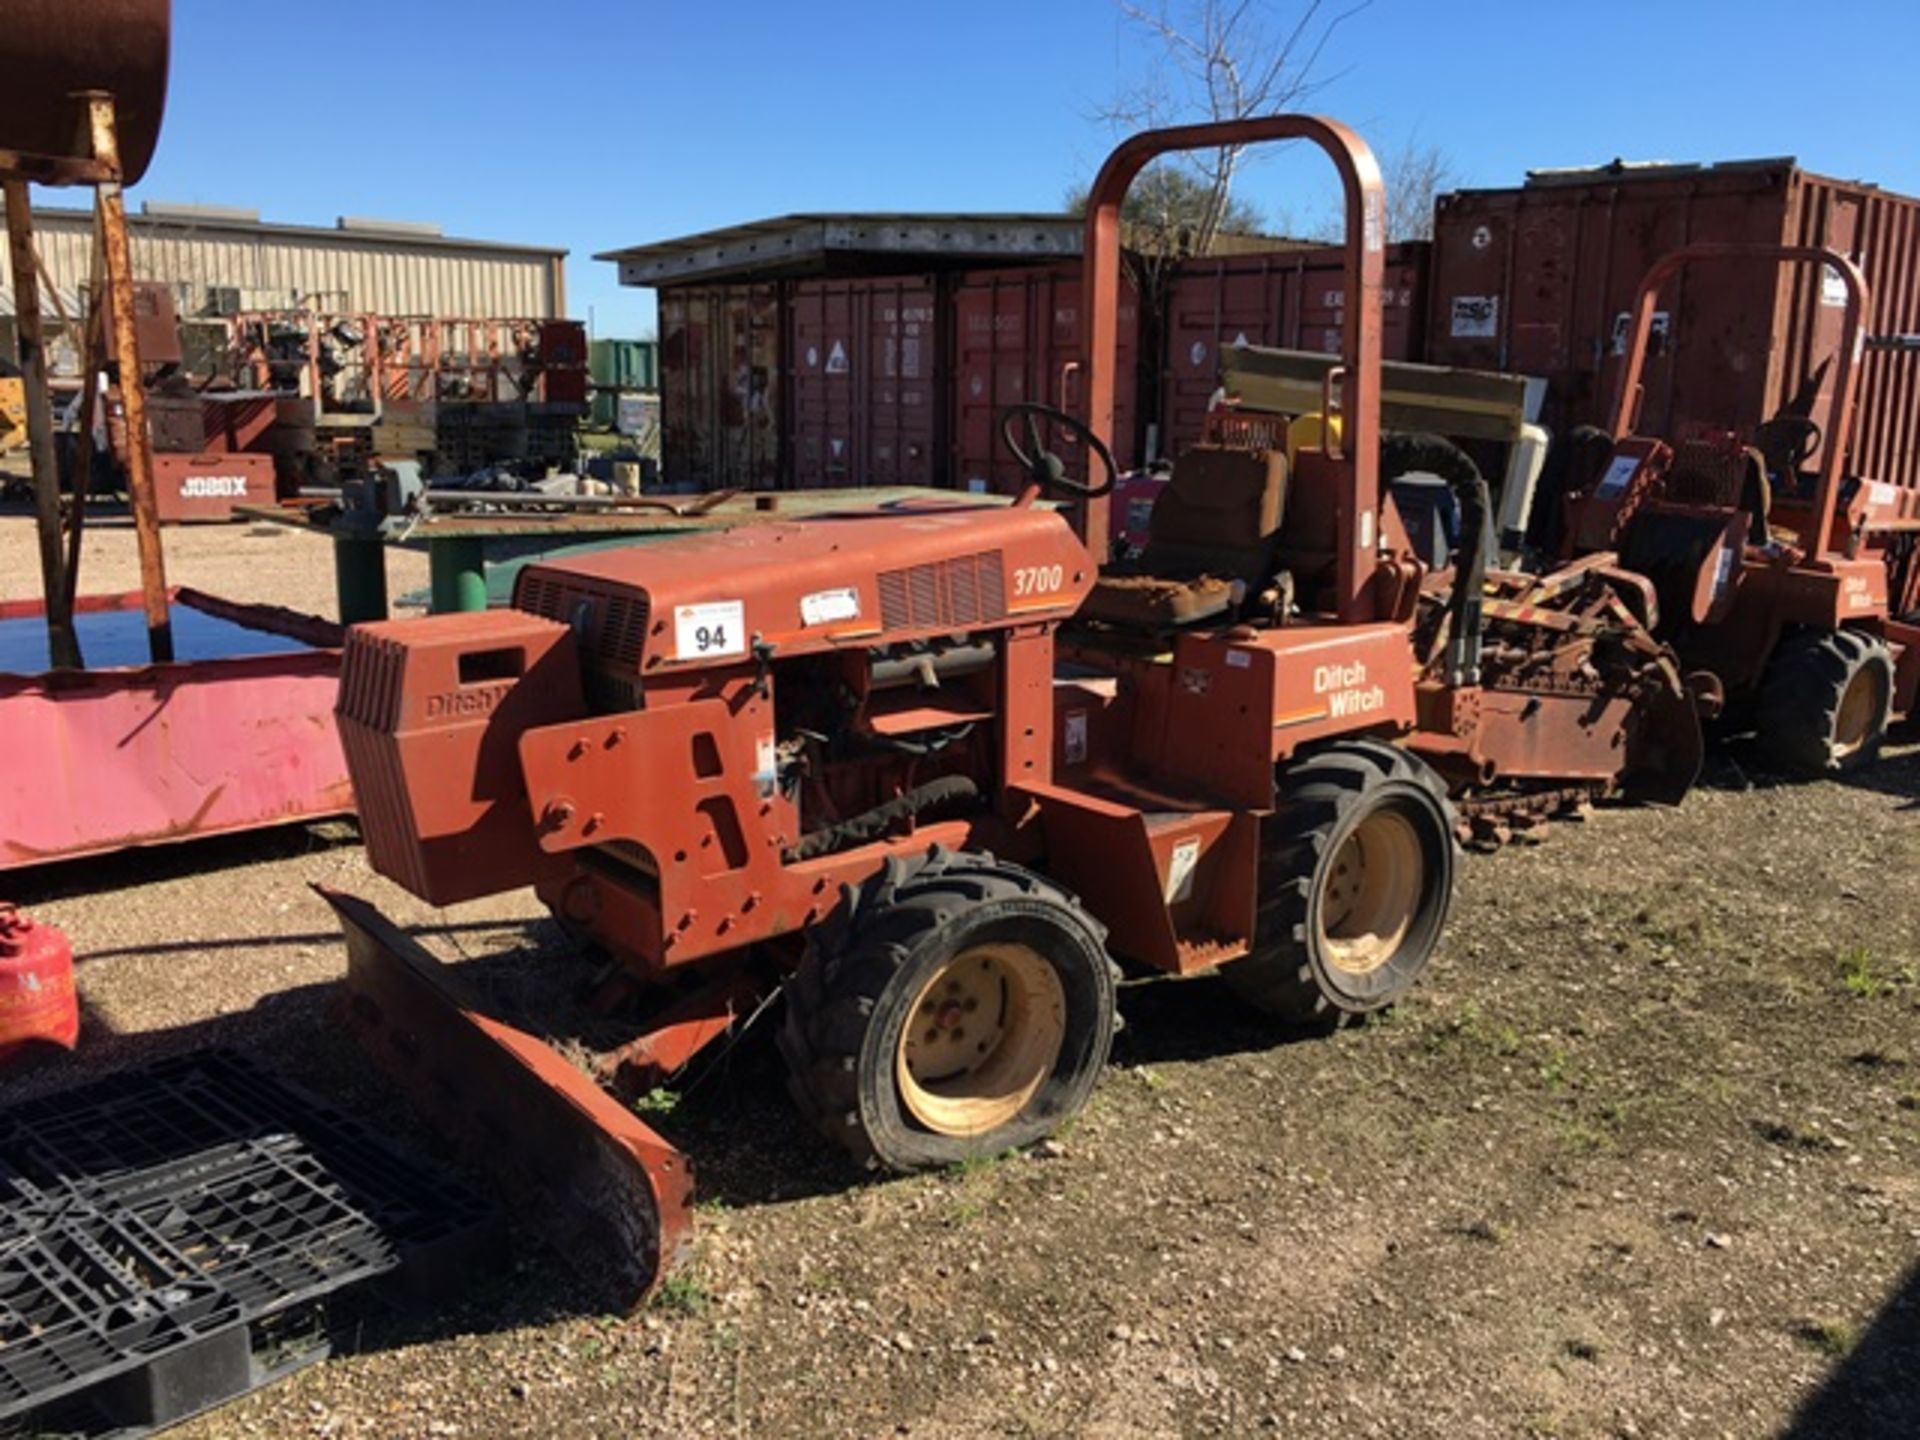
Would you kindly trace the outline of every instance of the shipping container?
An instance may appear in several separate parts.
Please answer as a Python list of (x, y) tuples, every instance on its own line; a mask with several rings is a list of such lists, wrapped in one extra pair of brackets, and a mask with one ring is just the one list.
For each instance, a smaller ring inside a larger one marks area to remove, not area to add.
[(666, 484), (677, 489), (774, 488), (780, 481), (779, 379), (782, 319), (780, 287), (772, 283), (663, 288), (659, 293), (660, 361), (662, 384), (662, 469)]
[(934, 275), (794, 282), (785, 309), (787, 483), (796, 489), (860, 485), (940, 485), (946, 483), (947, 313), (944, 282)]
[(629, 397), (642, 393), (653, 395), (659, 388), (658, 344), (655, 340), (599, 339), (591, 342), (589, 368), (592, 386), (591, 419), (600, 428), (619, 429), (621, 406)]
[(590, 374), (594, 386), (615, 390), (656, 390), (659, 384), (657, 342), (650, 340), (618, 339), (597, 339), (590, 343)]
[[(1188, 260), (1177, 264), (1167, 287), (1164, 378), (1161, 388), (1161, 454), (1171, 456), (1200, 437), (1209, 403), (1219, 384), (1221, 350), (1246, 345), (1335, 353), (1340, 351), (1345, 302), (1342, 249), (1334, 246), (1314, 246), (1272, 252)], [(1383, 359), (1419, 359), (1426, 305), (1428, 245), (1409, 241), (1388, 248), (1383, 281)]]
[[(1078, 264), (977, 271), (960, 276), (952, 296), (954, 361), (951, 392), (952, 483), (962, 488), (1016, 492), (1025, 477), (1000, 440), (1000, 418), (1007, 405), (1039, 401), (1084, 414), (1085, 386), (1081, 366), (1082, 271)], [(1116, 386), (1113, 452), (1122, 471), (1133, 466), (1138, 452), (1137, 435), (1141, 317), (1135, 286), (1127, 281), (1118, 313), (1120, 382)], [(1051, 438), (1073, 474), (1098, 481), (1103, 477), (1089, 473), (1080, 447), (1062, 433)]]
[[(1437, 203), (1426, 356), (1432, 363), (1519, 372), (1547, 380), (1542, 421), (1552, 429), (1607, 423), (1622, 360), (1628, 315), (1641, 278), (1658, 258), (1685, 244), (1710, 241), (1829, 246), (1860, 260), (1873, 295), (1868, 335), (1920, 330), (1920, 201), (1807, 173), (1788, 159), (1697, 166), (1608, 167), (1601, 171), (1539, 172), (1520, 188), (1455, 192)], [(1643, 383), (1642, 429), (1668, 435), (1706, 427), (1746, 432), (1776, 411), (1835, 353), (1845, 298), (1837, 277), (1768, 262), (1716, 262), (1678, 274), (1660, 298)], [(1920, 483), (1920, 366), (1913, 354), (1869, 352), (1863, 371), (1851, 467), (1902, 484)], [(1833, 367), (1829, 364), (1812, 417), (1826, 432)]]

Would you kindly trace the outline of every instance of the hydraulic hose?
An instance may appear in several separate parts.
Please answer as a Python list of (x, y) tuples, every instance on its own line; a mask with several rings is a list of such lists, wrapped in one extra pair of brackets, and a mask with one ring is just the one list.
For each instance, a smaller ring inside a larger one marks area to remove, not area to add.
[(1432, 433), (1393, 433), (1382, 441), (1380, 477), (1383, 486), (1405, 473), (1431, 473), (1447, 483), (1459, 512), (1459, 540), (1454, 552), (1454, 582), (1447, 603), (1449, 625), (1445, 665), (1449, 684), (1470, 685), (1479, 683), (1483, 622), (1483, 593), (1493, 507), (1488, 486), (1471, 457), (1447, 438)]

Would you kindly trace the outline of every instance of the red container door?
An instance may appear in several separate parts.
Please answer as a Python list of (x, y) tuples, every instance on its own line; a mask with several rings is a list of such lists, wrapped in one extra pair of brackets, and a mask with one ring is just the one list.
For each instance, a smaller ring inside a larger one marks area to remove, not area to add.
[(681, 488), (773, 488), (779, 477), (778, 409), (779, 291), (773, 284), (690, 288), (664, 287), (659, 293), (663, 477), (669, 485)]
[[(962, 277), (952, 301), (955, 360), (952, 391), (954, 478), (959, 487), (1002, 493), (1016, 492), (1025, 478), (999, 439), (999, 419), (1006, 406), (1024, 402), (1048, 403), (1085, 417), (1086, 390), (1081, 346), (1082, 270), (1076, 265), (978, 271)], [(1113, 452), (1122, 471), (1134, 465), (1137, 451), (1140, 332), (1139, 304), (1132, 283), (1125, 281), (1118, 313), (1118, 348)], [(1083, 446), (1062, 435), (1053, 437), (1073, 476), (1088, 474)]]
[[(1172, 456), (1201, 437), (1208, 404), (1220, 384), (1221, 352), (1242, 345), (1337, 353), (1341, 347), (1346, 302), (1342, 253), (1337, 247), (1314, 247), (1184, 262), (1175, 269), (1169, 290), (1162, 452)], [(1404, 243), (1388, 250), (1383, 287), (1383, 353), (1385, 359), (1410, 359), (1418, 356), (1425, 305), (1427, 246)]]
[[(1864, 324), (1868, 336), (1920, 334), (1920, 201), (1879, 190), (1803, 174), (1798, 177), (1789, 211), (1788, 236), (1791, 243), (1829, 247), (1857, 258), (1867, 279), (1872, 303)], [(1855, 473), (1910, 488), (1920, 486), (1920, 364), (1911, 352), (1872, 350), (1863, 356), (1849, 466)], [(1838, 276), (1801, 267), (1798, 274), (1782, 275), (1773, 370), (1769, 382), (1770, 409), (1788, 401), (1820, 363), (1836, 355), (1844, 326), (1844, 288)], [(1830, 434), (1835, 364), (1827, 364), (1812, 416)]]
[(943, 374), (938, 283), (930, 277), (805, 282), (794, 287), (788, 310), (788, 431), (792, 448), (790, 482), (800, 488), (887, 485), (936, 485), (943, 482), (939, 436)]

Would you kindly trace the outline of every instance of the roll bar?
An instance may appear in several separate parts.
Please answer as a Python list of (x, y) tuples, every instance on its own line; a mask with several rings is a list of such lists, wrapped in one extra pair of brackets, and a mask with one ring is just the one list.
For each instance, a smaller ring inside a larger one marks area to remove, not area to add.
[[(1382, 355), (1382, 286), (1385, 219), (1384, 187), (1374, 153), (1356, 133), (1337, 121), (1309, 115), (1279, 115), (1144, 131), (1119, 144), (1104, 163), (1089, 193), (1083, 247), (1083, 303), (1088, 424), (1098, 438), (1112, 445), (1117, 368), (1121, 205), (1132, 182), (1151, 160), (1168, 153), (1300, 138), (1316, 145), (1333, 161), (1343, 183), (1345, 224), (1343, 270), (1346, 297), (1341, 354), (1343, 436), (1340, 459), (1346, 491), (1339, 504), (1338, 618), (1349, 623), (1374, 619), (1372, 580), (1378, 564), (1380, 366)], [(1098, 561), (1109, 545), (1109, 504), (1098, 498), (1082, 506), (1082, 538)]]
[(1641, 379), (1659, 291), (1666, 281), (1690, 263), (1710, 261), (1749, 260), (1831, 267), (1841, 278), (1848, 294), (1827, 433), (1824, 440), (1815, 505), (1815, 526), (1809, 549), (1817, 556), (1825, 556), (1846, 455), (1850, 446), (1869, 295), (1868, 285), (1859, 267), (1848, 257), (1829, 247), (1733, 242), (1698, 242), (1667, 253), (1648, 270), (1636, 296), (1625, 359), (1613, 409), (1612, 432), (1617, 438), (1632, 433), (1644, 394)]

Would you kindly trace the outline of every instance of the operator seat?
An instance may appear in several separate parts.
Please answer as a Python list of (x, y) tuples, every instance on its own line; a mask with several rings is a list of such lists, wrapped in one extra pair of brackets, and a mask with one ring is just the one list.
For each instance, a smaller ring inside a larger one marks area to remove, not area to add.
[(1242, 594), (1262, 588), (1274, 573), (1276, 546), (1285, 510), (1289, 468), (1283, 451), (1197, 445), (1186, 448), (1175, 461), (1167, 487), (1153, 503), (1147, 543), (1139, 558), (1100, 576), (1080, 612), (1082, 617), (1117, 624), (1157, 629), (1190, 625), (1225, 613), (1236, 600), (1236, 581)]

